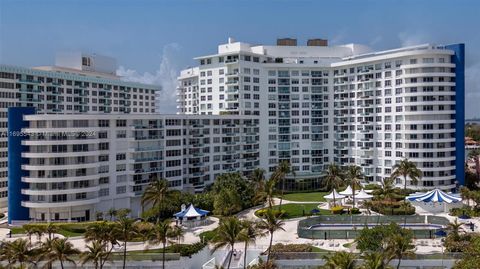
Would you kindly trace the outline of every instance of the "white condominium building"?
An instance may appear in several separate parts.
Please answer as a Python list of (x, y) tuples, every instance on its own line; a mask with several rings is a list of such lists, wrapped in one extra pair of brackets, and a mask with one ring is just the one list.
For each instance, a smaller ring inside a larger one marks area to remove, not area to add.
[[(110, 114), (68, 115), (23, 114), (22, 109), (13, 111), (24, 121), (22, 132), (31, 135), (16, 142), (29, 147), (22, 150), (23, 163), (21, 173), (17, 173), (19, 167), (11, 167), (12, 174), (9, 180), (13, 182), (21, 181), (23, 185), (17, 185), (8, 209), (16, 213), (10, 220), (63, 221), (80, 221), (93, 220), (98, 212), (106, 213), (110, 208), (131, 208), (133, 217), (139, 216), (141, 211), (141, 196), (148, 184), (155, 178), (166, 178), (172, 188), (200, 192), (207, 185), (213, 183), (215, 177), (225, 172), (239, 172), (246, 176), (255, 168), (259, 166), (259, 126), (258, 117), (251, 116), (153, 115), (126, 114), (118, 115)], [(16, 148), (12, 143), (9, 147)]]
[(114, 59), (94, 54), (76, 53), (62, 53), (57, 56), (54, 67), (44, 67), (26, 68), (4, 65), (0, 65), (0, 130), (1, 134), (0, 139), (0, 208), (5, 211), (7, 203), (7, 120), (7, 108), (12, 107), (35, 107), (38, 113), (60, 114), (107, 113), (155, 113), (155, 91), (160, 90), (159, 86), (125, 82), (115, 75), (116, 69), (116, 63)]
[[(309, 40), (306, 46), (297, 46), (296, 39), (280, 39), (276, 46), (247, 44), (229, 39), (229, 43), (219, 45), (217, 53), (197, 58), (199, 66), (182, 71), (178, 81), (178, 114), (212, 114), (257, 115), (260, 121), (260, 167), (271, 173), (281, 160), (290, 161), (297, 178), (318, 178), (329, 164), (334, 162), (343, 165), (355, 164), (361, 166), (368, 181), (379, 181), (391, 175), (393, 165), (405, 157), (416, 163), (423, 173), (420, 183), (412, 188), (438, 188), (449, 190), (463, 183), (464, 173), (463, 133), (464, 113), (464, 45), (460, 44), (445, 46), (425, 45), (375, 52), (364, 46), (353, 44), (328, 47), (326, 40), (318, 39)], [(403, 179), (399, 178), (396, 183), (403, 184)]]

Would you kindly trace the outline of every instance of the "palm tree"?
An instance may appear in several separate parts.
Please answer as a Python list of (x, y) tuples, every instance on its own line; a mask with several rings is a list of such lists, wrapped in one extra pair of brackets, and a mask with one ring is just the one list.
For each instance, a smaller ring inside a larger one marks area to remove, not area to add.
[(262, 201), (266, 200), (270, 209), (273, 207), (274, 203), (274, 198), (276, 185), (277, 183), (275, 178), (274, 177), (270, 177), (265, 183), (264, 190), (261, 192), (259, 192), (256, 198), (257, 200), (261, 200)]
[(107, 257), (105, 256), (107, 255), (106, 250), (106, 244), (99, 240), (94, 240), (91, 244), (86, 246), (88, 250), (80, 254), (80, 262), (83, 266), (84, 265), (89, 262), (93, 262), (95, 269), (102, 269), (103, 267), (102, 260)]
[(352, 193), (353, 207), (355, 207), (355, 188), (360, 185), (360, 180), (364, 178), (361, 167), (356, 165), (351, 165), (350, 167), (349, 165), (346, 175), (346, 179), (348, 183), (352, 186)]
[(135, 220), (130, 218), (125, 217), (121, 217), (116, 221), (115, 226), (116, 233), (118, 236), (120, 240), (124, 241), (123, 256), (123, 269), (127, 268), (126, 267), (127, 246), (127, 242), (134, 238), (137, 234), (137, 232), (135, 229)]
[(185, 232), (185, 231), (181, 226), (177, 225), (176, 225), (172, 227), (171, 236), (177, 242), (175, 243), (180, 244), (181, 240), (183, 240)]
[(41, 238), (42, 236), (45, 232), (45, 227), (40, 225), (38, 225), (34, 228), (33, 232), (37, 237), (37, 241), (41, 241)]
[(264, 170), (260, 168), (255, 168), (249, 178), (249, 180), (255, 183), (255, 189), (258, 191), (262, 191), (264, 186), (265, 176), (265, 170)]
[(117, 238), (118, 236), (117, 229), (114, 228), (116, 224), (110, 222), (104, 221), (96, 223), (87, 226), (86, 231), (84, 235), (86, 242), (92, 242), (99, 241), (99, 244), (103, 246), (104, 248), (105, 255), (100, 257), (99, 262), (99, 268), (102, 269), (105, 263), (110, 260), (112, 251), (113, 251), (115, 245), (118, 245)]
[(386, 261), (386, 254), (381, 252), (370, 252), (368, 253), (364, 253), (363, 256), (363, 260), (364, 260), (363, 264), (361, 268), (364, 269), (389, 269), (391, 268)]
[(169, 220), (165, 220), (165, 221), (158, 222), (154, 227), (152, 231), (151, 236), (148, 241), (150, 245), (151, 244), (157, 245), (157, 244), (161, 243), (163, 248), (162, 251), (162, 268), (165, 268), (165, 259), (166, 247), (167, 243), (172, 236), (173, 229)]
[(58, 232), (59, 231), (59, 227), (56, 225), (50, 222), (50, 224), (49, 222), (45, 228), (45, 233), (49, 234), (48, 235), (48, 239), (52, 239), (52, 236), (53, 234)]
[(278, 182), (279, 180), (281, 187), (281, 193), (279, 205), (279, 211), (281, 211), (282, 202), (284, 194), (285, 184), (285, 179), (288, 174), (296, 175), (295, 174), (295, 172), (291, 169), (291, 165), (288, 161), (284, 160), (277, 166), (276, 170), (273, 175), (277, 181)]
[[(234, 216), (235, 217), (227, 217), (221, 220), (219, 226), (218, 226), (216, 235), (213, 237), (212, 241), (214, 244), (212, 251), (213, 253), (217, 250), (226, 246), (230, 247), (232, 252), (234, 248), (234, 244), (239, 241), (239, 235), (242, 229), (242, 225), (238, 218)], [(227, 269), (229, 269), (231, 263), (232, 257), (232, 253), (230, 253), (228, 263)]]
[(378, 189), (377, 193), (385, 199), (390, 200), (394, 199), (393, 198), (395, 188), (394, 179), (392, 178), (384, 178), (381, 182), (380, 188)]
[(112, 208), (109, 209), (107, 213), (109, 215), (110, 219), (110, 221), (113, 221), (113, 217), (116, 216), (117, 212), (117, 210), (116, 209), (112, 207)]
[(8, 265), (20, 264), (20, 268), (27, 268), (24, 266), (28, 263), (34, 263), (35, 257), (35, 250), (30, 249), (30, 242), (25, 239), (18, 239), (11, 242), (6, 242), (2, 244), (0, 260), (8, 261)]
[(270, 261), (272, 242), (273, 244), (273, 236), (275, 231), (281, 230), (285, 231), (283, 227), (285, 223), (281, 219), (277, 218), (273, 210), (269, 209), (265, 212), (264, 217), (258, 224), (259, 229), (260, 229), (269, 233), (270, 235), (270, 239), (267, 258), (267, 262)]
[(398, 262), (397, 265), (397, 269), (399, 269), (402, 259), (406, 256), (410, 256), (414, 254), (415, 245), (412, 244), (412, 238), (411, 236), (407, 236), (404, 234), (394, 234), (391, 238), (389, 243), (389, 247), (387, 251), (391, 253), (393, 258), (397, 258)]
[(355, 255), (351, 253), (343, 251), (339, 252), (334, 252), (324, 257), (325, 261), (325, 265), (321, 268), (328, 269), (353, 269), (357, 268), (356, 265)]
[(460, 186), (460, 192), (461, 196), (464, 201), (467, 201), (467, 206), (470, 207), (470, 199), (472, 198), (471, 191), (466, 187), (462, 186), (461, 188)]
[(23, 225), (23, 227), (28, 237), (29, 243), (30, 244), (32, 244), (32, 239), (31, 241), (32, 235), (34, 235), (36, 232), (36, 227), (35, 225), (27, 224), (25, 225)]
[(336, 205), (335, 190), (336, 189), (342, 184), (343, 180), (343, 175), (338, 165), (334, 163), (331, 163), (328, 167), (326, 176), (324, 180), (325, 180), (325, 185), (331, 190), (333, 190), (333, 198), (334, 206)]
[(402, 176), (404, 180), (404, 190), (406, 190), (407, 186), (407, 177), (409, 177), (413, 185), (417, 185), (418, 183), (418, 179), (421, 178), (422, 174), (421, 170), (417, 168), (415, 163), (410, 161), (406, 158), (397, 163), (394, 167), (393, 166), (394, 170), (391, 176), (392, 178), (396, 178)]
[(254, 244), (256, 240), (257, 237), (265, 235), (258, 228), (255, 222), (248, 220), (243, 220), (242, 222), (241, 220), (242, 229), (239, 235), (239, 241), (244, 242), (244, 269), (246, 268), (247, 249), (249, 244)]
[(450, 222), (447, 226), (447, 229), (454, 238), (456, 241), (460, 236), (460, 232), (463, 231), (463, 227), (462, 229), (463, 223), (458, 223), (458, 219), (455, 219), (454, 222)]
[(64, 269), (64, 263), (67, 262), (75, 264), (75, 261), (70, 256), (80, 254), (79, 250), (75, 248), (71, 242), (68, 242), (68, 238), (56, 238), (51, 241), (50, 251), (42, 255), (42, 260), (45, 260), (47, 264), (52, 265), (55, 261), (59, 261), (62, 269)]
[(165, 204), (168, 200), (169, 192), (168, 185), (168, 181), (164, 179), (156, 179), (151, 182), (145, 190), (143, 194), (141, 199), (142, 211), (143, 213), (145, 205), (151, 204), (153, 208), (159, 207), (160, 213)]

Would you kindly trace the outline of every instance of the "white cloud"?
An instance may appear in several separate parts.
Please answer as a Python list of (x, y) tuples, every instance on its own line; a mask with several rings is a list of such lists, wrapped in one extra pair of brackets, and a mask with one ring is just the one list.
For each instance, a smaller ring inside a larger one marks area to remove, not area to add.
[(181, 49), (177, 43), (170, 43), (163, 47), (159, 68), (153, 73), (147, 72), (140, 74), (135, 70), (130, 69), (120, 66), (117, 71), (117, 75), (122, 77), (122, 80), (141, 83), (161, 85), (162, 89), (161, 93), (159, 94), (157, 102), (160, 108), (158, 112), (168, 114), (172, 114), (176, 113), (176, 98), (175, 91), (177, 83), (177, 78), (180, 69), (175, 63), (175, 58), (178, 56)]
[(425, 34), (418, 31), (413, 33), (403, 32), (398, 33), (398, 37), (401, 43), (401, 46), (404, 47), (417, 45), (424, 44), (429, 42), (429, 35)]

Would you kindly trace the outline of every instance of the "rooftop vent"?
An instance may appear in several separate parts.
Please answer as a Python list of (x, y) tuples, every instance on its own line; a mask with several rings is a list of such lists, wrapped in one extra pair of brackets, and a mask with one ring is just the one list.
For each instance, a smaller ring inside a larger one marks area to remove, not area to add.
[(277, 46), (297, 46), (297, 39), (291, 38), (281, 38), (277, 39)]
[(318, 39), (309, 39), (307, 42), (307, 46), (328, 46), (328, 40), (326, 39), (320, 39), (316, 38)]

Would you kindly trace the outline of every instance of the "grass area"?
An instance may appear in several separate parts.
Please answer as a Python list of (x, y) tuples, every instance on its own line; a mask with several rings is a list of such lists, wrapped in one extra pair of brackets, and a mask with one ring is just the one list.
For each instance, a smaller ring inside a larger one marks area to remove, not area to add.
[[(281, 208), (281, 210), (285, 212), (282, 218), (285, 219), (297, 218), (300, 217), (312, 215), (310, 213), (311, 210), (316, 209), (320, 210), (320, 212), (316, 214), (319, 215), (331, 215), (331, 211), (323, 209), (318, 209), (317, 204), (296, 204), (293, 203), (289, 204), (283, 204)], [(273, 207), (273, 210), (279, 210), (279, 206), (277, 205)], [(258, 210), (254, 213), (258, 216), (257, 211), (258, 213)]]
[[(57, 233), (62, 235), (66, 237), (70, 237), (81, 236), (83, 235), (85, 231), (87, 226), (92, 224), (92, 222), (85, 222), (83, 223), (56, 223), (55, 225), (59, 227), (59, 229)], [(13, 227), (11, 228), (12, 234), (25, 234), (27, 233), (24, 227)], [(32, 223), (32, 225), (46, 225), (46, 223)]]
[(322, 202), (327, 201), (322, 197), (328, 194), (327, 192), (307, 192), (305, 193), (289, 193), (284, 195), (284, 200), (292, 201), (307, 202)]

